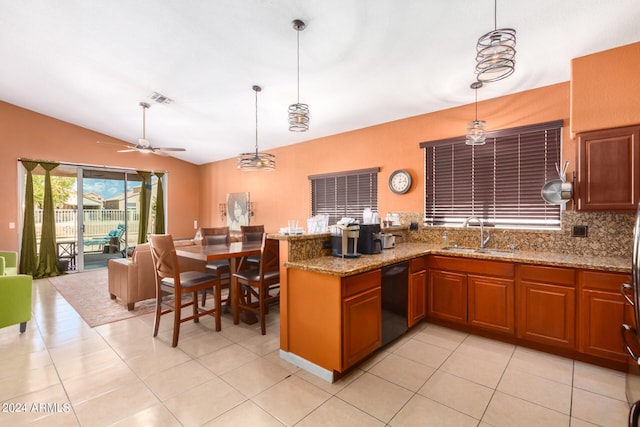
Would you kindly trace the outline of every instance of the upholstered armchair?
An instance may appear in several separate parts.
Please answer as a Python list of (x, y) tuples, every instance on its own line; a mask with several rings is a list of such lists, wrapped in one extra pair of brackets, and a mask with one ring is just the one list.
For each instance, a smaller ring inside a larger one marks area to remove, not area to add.
[(31, 319), (32, 293), (32, 276), (18, 273), (17, 261), (18, 257), (16, 252), (4, 251), (0, 251), (0, 328), (16, 324), (20, 324), (20, 333), (26, 332), (26, 322)]

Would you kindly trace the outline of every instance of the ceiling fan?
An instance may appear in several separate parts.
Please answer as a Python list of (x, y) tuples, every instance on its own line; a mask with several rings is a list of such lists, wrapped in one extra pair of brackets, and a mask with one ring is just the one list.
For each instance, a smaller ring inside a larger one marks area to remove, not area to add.
[[(151, 105), (145, 102), (141, 102), (138, 104), (142, 107), (143, 117), (143, 127), (142, 138), (138, 139), (138, 144), (133, 147), (122, 144), (116, 144), (118, 145), (126, 147), (125, 149), (117, 150), (117, 152), (132, 152), (151, 153), (164, 156), (168, 156), (167, 152), (176, 152), (187, 151), (183, 148), (167, 147), (152, 147), (146, 137), (146, 111)], [(110, 142), (105, 142), (97, 141), (100, 143), (115, 144)]]

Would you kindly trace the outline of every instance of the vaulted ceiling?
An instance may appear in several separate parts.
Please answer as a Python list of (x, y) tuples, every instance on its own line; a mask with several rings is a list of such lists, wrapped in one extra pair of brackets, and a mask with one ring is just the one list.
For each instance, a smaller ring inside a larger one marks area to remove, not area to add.
[[(27, 0), (0, 0), (0, 100), (135, 144), (142, 135), (141, 100), (152, 104), (146, 115), (146, 137), (154, 147), (185, 147), (186, 151), (171, 154), (196, 165), (229, 158), (255, 148), (255, 96), (251, 85), (260, 84), (258, 121), (259, 149), (264, 150), (474, 102), (476, 96), (469, 86), (474, 80), (475, 48), (478, 37), (494, 28), (494, 2), (490, 0), (133, 0)], [(509, 27), (517, 30), (516, 72), (507, 79), (486, 85), (477, 92), (480, 100), (570, 80), (570, 59), (640, 40), (640, 2), (636, 0), (501, 0), (497, 2), (497, 28)], [(310, 131), (303, 133), (288, 132), (287, 107), (297, 101), (296, 60), (296, 34), (291, 20), (302, 19), (308, 27), (300, 33), (300, 101), (310, 105)], [(159, 104), (151, 98), (155, 92), (173, 100), (170, 104)], [(132, 157), (139, 153), (121, 153)]]

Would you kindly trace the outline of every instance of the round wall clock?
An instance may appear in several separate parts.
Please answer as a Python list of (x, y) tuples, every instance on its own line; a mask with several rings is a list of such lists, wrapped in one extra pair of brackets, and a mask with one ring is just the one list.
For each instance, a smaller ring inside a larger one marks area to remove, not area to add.
[(388, 183), (389, 187), (391, 191), (397, 194), (403, 194), (409, 191), (412, 183), (412, 179), (410, 173), (405, 170), (396, 170), (390, 175)]

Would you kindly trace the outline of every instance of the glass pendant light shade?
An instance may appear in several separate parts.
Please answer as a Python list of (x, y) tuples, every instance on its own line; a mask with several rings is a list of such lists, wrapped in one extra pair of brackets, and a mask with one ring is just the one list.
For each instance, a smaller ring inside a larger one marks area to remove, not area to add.
[(494, 82), (505, 78), (511, 75), (515, 70), (515, 59), (516, 33), (515, 29), (507, 28), (497, 29), (497, 0), (494, 0), (494, 30), (488, 32), (479, 38), (477, 44), (476, 69), (477, 81), (484, 82)]
[(237, 168), (244, 171), (271, 171), (275, 170), (275, 156), (269, 153), (259, 152), (258, 147), (258, 106), (257, 95), (261, 90), (260, 86), (255, 85), (251, 88), (255, 91), (255, 103), (256, 109), (255, 113), (256, 119), (255, 148), (255, 152), (243, 153), (238, 158)]
[(297, 19), (292, 22), (293, 26), (297, 33), (297, 103), (290, 105), (288, 109), (288, 115), (289, 131), (296, 132), (306, 132), (309, 128), (309, 105), (300, 102), (300, 55), (299, 40), (300, 32), (304, 30), (306, 26), (303, 21)]
[(484, 145), (486, 137), (486, 121), (482, 120), (478, 120), (477, 115), (477, 90), (483, 86), (483, 82), (478, 81), (471, 83), (470, 87), (475, 90), (475, 120), (468, 123), (467, 128), (466, 139), (465, 141), (466, 145)]
[(468, 145), (484, 145), (486, 137), (486, 121), (482, 120), (475, 120), (468, 123), (467, 128), (467, 133), (465, 143)]

